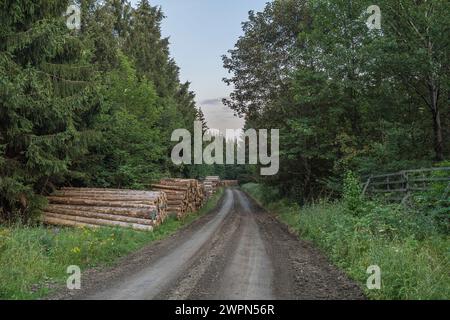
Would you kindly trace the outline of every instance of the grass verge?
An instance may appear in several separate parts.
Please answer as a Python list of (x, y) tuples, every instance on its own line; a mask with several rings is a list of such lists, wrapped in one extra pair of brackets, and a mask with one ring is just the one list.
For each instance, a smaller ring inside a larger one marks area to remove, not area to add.
[(349, 205), (344, 200), (340, 202), (322, 202), (301, 208), (296, 204), (287, 200), (267, 201), (267, 195), (277, 193), (258, 184), (246, 184), (242, 188), (270, 211), (276, 214), (279, 220), (291, 227), (301, 238), (311, 241), (327, 254), (332, 262), (365, 288), (369, 276), (366, 272), (369, 266), (378, 265), (381, 269), (382, 286), (380, 290), (366, 290), (367, 297), (371, 299), (395, 299), (408, 300), (450, 299), (450, 240), (448, 235), (439, 231), (432, 221), (419, 212), (408, 212), (399, 206), (389, 205), (365, 201), (349, 209)]
[(165, 238), (207, 213), (216, 206), (225, 191), (221, 188), (198, 212), (188, 215), (183, 221), (171, 218), (153, 232), (149, 233), (125, 229), (111, 228), (88, 229), (32, 227), (18, 226), (8, 227), (0, 226), (0, 299), (34, 299), (44, 297), (50, 293), (51, 284), (64, 283), (67, 277), (66, 270), (69, 265), (76, 265), (83, 269), (101, 266), (111, 266), (121, 257), (139, 249), (151, 242)]

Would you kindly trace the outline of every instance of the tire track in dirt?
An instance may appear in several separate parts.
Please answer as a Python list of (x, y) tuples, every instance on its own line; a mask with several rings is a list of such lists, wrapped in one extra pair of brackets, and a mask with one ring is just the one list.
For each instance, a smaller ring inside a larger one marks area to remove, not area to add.
[(215, 299), (250, 300), (267, 300), (274, 299), (273, 288), (273, 279), (274, 275), (273, 262), (270, 258), (253, 213), (248, 205), (243, 195), (240, 191), (235, 191), (235, 197), (240, 209), (236, 211), (240, 218), (239, 235), (233, 239), (237, 244), (235, 249), (229, 257), (217, 292), (213, 295)]
[(191, 294), (183, 296), (184, 299), (212, 299), (227, 300), (240, 299), (244, 300), (291, 299), (361, 299), (365, 298), (359, 287), (342, 272), (330, 264), (326, 257), (310, 244), (300, 240), (288, 231), (286, 227), (270, 215), (245, 194), (239, 190), (234, 190), (235, 207), (214, 241), (213, 252), (207, 252), (206, 256), (199, 260), (198, 268), (193, 269), (184, 279), (184, 286), (189, 288)]
[(254, 215), (260, 229), (261, 234), (265, 242), (268, 253), (274, 263), (275, 280), (273, 287), (276, 296), (280, 299), (317, 300), (354, 300), (365, 299), (364, 295), (360, 287), (343, 272), (330, 263), (326, 256), (312, 244), (306, 241), (300, 239), (289, 231), (287, 226), (283, 224), (264, 210), (252, 199), (245, 195), (244, 198)]
[(288, 299), (361, 299), (365, 298), (359, 287), (342, 272), (328, 262), (325, 256), (307, 242), (300, 240), (288, 231), (286, 227), (260, 207), (244, 193), (237, 189), (227, 189), (225, 195), (215, 210), (172, 236), (149, 246), (127, 257), (116, 267), (105, 271), (91, 270), (83, 274), (83, 290), (75, 295), (67, 292), (53, 298), (95, 299), (208, 299), (231, 300), (238, 299), (249, 300)]

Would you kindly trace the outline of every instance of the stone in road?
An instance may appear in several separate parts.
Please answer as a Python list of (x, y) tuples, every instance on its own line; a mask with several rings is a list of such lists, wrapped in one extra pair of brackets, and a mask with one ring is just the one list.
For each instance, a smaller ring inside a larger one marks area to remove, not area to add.
[(224, 197), (217, 208), (212, 212), (168, 238), (153, 244), (123, 259), (118, 266), (108, 270), (91, 270), (83, 273), (82, 290), (74, 294), (70, 292), (63, 292), (52, 298), (59, 299), (169, 299), (219, 299), (223, 300), (246, 299), (264, 300), (269, 299), (360, 299), (364, 297), (359, 287), (336, 268), (317, 250), (308, 243), (300, 240), (289, 232), (285, 227), (257, 205), (241, 191), (236, 189), (227, 189)]

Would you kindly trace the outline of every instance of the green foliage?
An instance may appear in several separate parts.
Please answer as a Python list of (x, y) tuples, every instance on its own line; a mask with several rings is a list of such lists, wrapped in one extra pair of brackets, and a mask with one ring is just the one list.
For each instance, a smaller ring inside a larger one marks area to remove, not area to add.
[(56, 1), (2, 1), (0, 19), (0, 220), (28, 220), (38, 215), (45, 202), (42, 197), (61, 185), (142, 188), (162, 176), (190, 174), (186, 168), (176, 167), (170, 161), (170, 135), (175, 128), (192, 128), (193, 121), (202, 117), (195, 105), (195, 95), (189, 90), (189, 83), (180, 83), (178, 75), (178, 68), (169, 53), (168, 40), (161, 37), (160, 25), (164, 15), (159, 7), (152, 7), (148, 1), (142, 1), (133, 9), (128, 1), (82, 1), (82, 28), (78, 31), (69, 31), (61, 14), (67, 7), (69, 2), (64, 0)]
[[(410, 200), (411, 205), (419, 210), (423, 214), (432, 218), (436, 221), (443, 232), (450, 234), (450, 183), (444, 180), (449, 177), (449, 173), (444, 171), (436, 171), (432, 173), (430, 178), (437, 179), (431, 185), (429, 190), (413, 194)], [(439, 167), (450, 167), (450, 161), (445, 162), (445, 161), (436, 166)], [(439, 179), (444, 179), (443, 181), (439, 181)]]
[[(311, 241), (322, 249), (338, 267), (343, 268), (349, 276), (359, 282), (362, 288), (366, 288), (366, 282), (369, 276), (366, 271), (369, 266), (376, 265), (380, 266), (382, 274), (382, 290), (366, 290), (366, 295), (371, 299), (450, 299), (450, 277), (448, 271), (450, 260), (448, 253), (450, 239), (447, 234), (441, 232), (434, 220), (418, 211), (407, 210), (397, 205), (387, 205), (365, 200), (360, 204), (365, 210), (356, 214), (349, 210), (348, 203), (323, 201), (300, 208), (297, 204), (285, 199), (281, 199), (276, 202), (272, 202), (266, 207), (277, 214), (280, 220), (297, 232), (300, 237)], [(255, 184), (247, 184), (242, 188), (259, 200), (262, 199), (262, 186)], [(352, 181), (351, 191), (356, 189)]]
[(262, 184), (252, 183), (247, 183), (242, 186), (242, 189), (250, 194), (256, 199), (264, 205), (267, 205), (275, 201), (280, 198), (280, 194), (278, 190), (275, 188), (267, 186)]
[(166, 160), (165, 150), (162, 144), (159, 123), (162, 111), (158, 104), (158, 97), (152, 85), (146, 79), (140, 80), (136, 77), (136, 72), (132, 65), (124, 55), (119, 54), (119, 67), (105, 75), (101, 89), (101, 94), (103, 98), (101, 112), (92, 120), (92, 128), (101, 134), (95, 146), (91, 147), (90, 153), (91, 157), (81, 160), (79, 171), (83, 172), (85, 178), (83, 182), (88, 185), (94, 185), (108, 187), (126, 187), (141, 188), (150, 181), (159, 177), (160, 171), (158, 165)]
[(450, 150), (448, 125), (450, 120), (448, 104), (449, 82), (448, 37), (441, 36), (449, 29), (449, 3), (438, 0), (426, 1), (393, 2), (389, 0), (378, 2), (382, 12), (382, 30), (369, 30), (366, 25), (367, 15), (362, 14), (372, 3), (368, 1), (330, 0), (316, 0), (310, 1), (291, 0), (270, 2), (260, 13), (251, 12), (243, 27), (244, 34), (224, 59), (224, 66), (232, 75), (224, 81), (234, 87), (228, 106), (246, 118), (246, 127), (280, 129), (280, 171), (278, 175), (264, 180), (301, 203), (324, 197), (338, 197), (342, 190), (342, 179), (348, 170), (363, 175), (432, 166), (434, 160), (448, 158)]
[[(40, 1), (6, 1), (3, 5), (0, 22), (0, 117), (0, 161), (2, 165), (0, 171), (0, 217), (10, 219), (19, 217), (25, 221), (29, 220), (44, 203), (39, 196), (61, 177), (70, 173), (71, 160), (85, 153), (90, 134), (81, 128), (77, 112), (92, 110), (93, 106), (86, 98), (90, 89), (85, 87), (88, 80), (81, 77), (91, 77), (90, 73), (81, 74), (73, 71), (79, 69), (83, 63), (83, 53), (79, 50), (83, 45), (83, 41), (72, 36), (64, 25), (60, 14), (68, 1), (56, 1), (49, 5), (45, 5)], [(77, 87), (77, 98), (72, 97), (74, 87)], [(49, 66), (54, 66), (53, 70), (49, 70)]]
[(364, 209), (363, 204), (364, 203), (362, 193), (362, 188), (359, 180), (357, 176), (353, 172), (349, 171), (346, 175), (344, 181), (343, 196), (343, 200), (349, 212), (353, 213), (356, 215), (361, 215)]

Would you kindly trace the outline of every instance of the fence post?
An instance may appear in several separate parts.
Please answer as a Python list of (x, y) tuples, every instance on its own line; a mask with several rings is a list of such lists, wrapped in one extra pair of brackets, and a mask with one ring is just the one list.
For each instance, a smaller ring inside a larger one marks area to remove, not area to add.
[(450, 193), (450, 181), (447, 185), (447, 187), (444, 192), (442, 199), (443, 200), (445, 201), (446, 198), (448, 198), (448, 194)]
[(365, 184), (362, 195), (364, 196), (366, 193), (371, 181), (372, 177), (372, 175), (370, 175), (366, 183)]
[(407, 172), (403, 171), (402, 170), (401, 175), (402, 175), (405, 182), (404, 181), (405, 187), (404, 185), (405, 191), (405, 195), (402, 200), (401, 203), (403, 205), (405, 205), (407, 200), (409, 199), (410, 195), (410, 190), (409, 177)]

